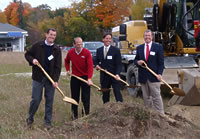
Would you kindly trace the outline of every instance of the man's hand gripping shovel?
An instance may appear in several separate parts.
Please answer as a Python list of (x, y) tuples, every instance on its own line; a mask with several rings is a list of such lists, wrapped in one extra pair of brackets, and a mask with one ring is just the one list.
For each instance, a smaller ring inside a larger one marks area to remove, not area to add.
[[(178, 96), (185, 96), (185, 95), (184, 91), (179, 88), (174, 87), (173, 89), (166, 81), (161, 78), (160, 82), (161, 80), (166, 86), (170, 88), (171, 91), (169, 92), (171, 93)], [(157, 77), (158, 75), (148, 67), (146, 63), (144, 62), (142, 66), (144, 68), (145, 68), (155, 76)]]
[[(75, 100), (64, 95), (64, 94), (61, 89), (57, 86), (56, 88), (60, 93), (63, 97), (63, 101), (76, 105), (78, 105), (78, 104)], [(54, 81), (53, 80), (43, 68), (38, 62), (37, 66), (42, 70), (45, 75), (50, 81), (53, 85), (54, 83)]]

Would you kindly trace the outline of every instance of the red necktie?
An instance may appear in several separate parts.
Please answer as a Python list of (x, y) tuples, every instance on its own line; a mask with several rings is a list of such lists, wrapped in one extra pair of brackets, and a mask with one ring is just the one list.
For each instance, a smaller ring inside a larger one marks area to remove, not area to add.
[(149, 52), (149, 45), (147, 43), (146, 48), (146, 62), (148, 60)]

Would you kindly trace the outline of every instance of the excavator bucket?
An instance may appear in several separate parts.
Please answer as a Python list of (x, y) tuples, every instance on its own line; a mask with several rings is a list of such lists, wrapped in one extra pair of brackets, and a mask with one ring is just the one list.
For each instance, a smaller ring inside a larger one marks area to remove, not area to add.
[(169, 69), (168, 68), (172, 69), (176, 68), (176, 69), (180, 68), (178, 69), (188, 68), (192, 68), (196, 67), (197, 68), (198, 66), (194, 59), (194, 58), (187, 56), (189, 57), (177, 56), (168, 56), (170, 57), (165, 57), (164, 61), (165, 67), (165, 68)]
[(179, 88), (183, 90), (185, 92), (185, 96), (175, 96), (175, 95), (170, 99), (168, 103), (169, 105), (178, 104), (191, 106), (194, 105), (200, 105), (200, 69), (198, 68), (194, 69), (184, 69), (180, 70), (178, 74), (179, 84)]
[(182, 69), (194, 69), (198, 68), (198, 65), (192, 57), (185, 57), (175, 56), (167, 57), (167, 55), (164, 59), (165, 70), (164, 71), (163, 75), (162, 75), (164, 80), (171, 85), (177, 85), (179, 84), (177, 72), (178, 72)]

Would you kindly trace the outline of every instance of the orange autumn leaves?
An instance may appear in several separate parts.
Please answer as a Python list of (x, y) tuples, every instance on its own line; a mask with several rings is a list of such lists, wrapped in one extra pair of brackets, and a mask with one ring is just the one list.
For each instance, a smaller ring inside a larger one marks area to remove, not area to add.
[[(5, 10), (5, 12), (4, 12), (7, 18), (7, 22), (10, 24), (17, 26), (18, 26), (20, 17), (19, 18), (20, 14), (19, 12), (20, 2), (11, 2)], [(20, 9), (22, 16), (25, 17), (29, 15), (31, 6), (30, 5), (25, 3), (25, 5), (24, 3), (22, 9)]]
[(99, 24), (103, 26), (104, 27), (113, 27), (122, 23), (125, 17), (129, 17), (130, 15), (131, 5), (133, 4), (132, 1), (133, 0), (96, 0), (95, 5), (93, 10), (96, 15), (96, 17), (98, 20), (97, 19), (96, 24)]

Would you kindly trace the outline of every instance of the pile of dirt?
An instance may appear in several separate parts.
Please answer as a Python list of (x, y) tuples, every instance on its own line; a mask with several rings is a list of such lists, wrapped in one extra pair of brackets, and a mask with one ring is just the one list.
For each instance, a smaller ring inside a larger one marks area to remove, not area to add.
[(53, 128), (50, 132), (50, 134), (59, 138), (63, 137), (66, 138), (114, 138), (118, 139), (127, 138), (127, 139), (132, 138), (142, 138), (140, 139), (153, 138), (155, 139), (160, 138), (165, 138), (169, 139), (174, 138), (179, 138), (186, 139), (190, 138), (195, 139), (200, 138), (200, 128), (192, 123), (186, 119), (178, 115), (171, 115), (169, 112), (167, 115), (163, 115), (154, 110), (148, 109), (144, 107), (140, 104), (134, 103), (136, 104), (130, 103), (113, 103), (109, 102), (89, 115), (73, 121), (66, 123), (62, 126), (57, 126)]
[(191, 106), (181, 105), (175, 104), (177, 105), (173, 105), (171, 106), (166, 109), (167, 113), (169, 113), (173, 116), (179, 116), (183, 117), (195, 125), (198, 126), (200, 125), (200, 106)]

